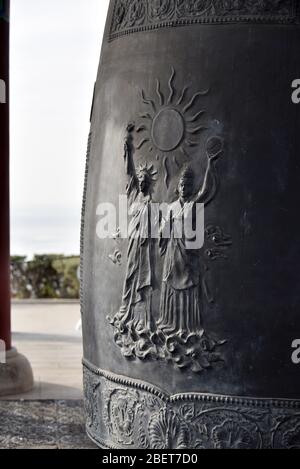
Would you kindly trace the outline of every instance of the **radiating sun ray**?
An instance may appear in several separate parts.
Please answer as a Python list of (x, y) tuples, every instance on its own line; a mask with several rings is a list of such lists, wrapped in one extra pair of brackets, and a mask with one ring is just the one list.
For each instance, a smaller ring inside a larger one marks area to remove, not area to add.
[(184, 99), (185, 95), (189, 88), (190, 87), (185, 86), (187, 87), (184, 87), (180, 96), (180, 97), (177, 102), (177, 106), (181, 105)]
[(174, 163), (177, 168), (181, 167), (180, 166), (177, 160), (176, 155), (174, 155), (173, 160)]
[(192, 129), (187, 129), (187, 133), (192, 134), (196, 134), (202, 131), (208, 130), (209, 127), (203, 125), (196, 128)]
[(146, 126), (145, 125), (141, 125), (135, 130), (139, 133), (143, 131), (148, 130)]
[(154, 112), (155, 114), (156, 112), (156, 106), (154, 101), (150, 99), (145, 97), (145, 93), (144, 90), (141, 90), (141, 94), (143, 103), (151, 106)]
[(148, 151), (151, 153), (152, 153), (153, 149), (153, 147), (149, 147)]
[(159, 99), (160, 105), (161, 106), (165, 105), (164, 104), (164, 97), (161, 91), (160, 86), (160, 82), (157, 78), (156, 82), (157, 86), (156, 87), (156, 92)]
[(168, 105), (173, 102), (172, 101), (175, 91), (173, 85), (173, 80), (175, 76), (175, 71), (173, 67), (172, 66), (172, 71), (171, 76), (169, 80), (168, 85), (170, 90), (170, 94), (167, 103)]
[(183, 155), (186, 159), (189, 159), (189, 156), (186, 151), (184, 147), (182, 146), (180, 149)]
[(198, 142), (191, 141), (187, 139), (185, 140), (185, 144), (189, 146), (190, 147), (194, 147), (198, 145), (200, 143)]
[(151, 120), (153, 119), (151, 115), (148, 113), (144, 113), (146, 114), (140, 114), (140, 118), (145, 119)]
[(156, 160), (159, 161), (160, 159), (160, 155), (158, 153), (156, 156)]
[(198, 112), (195, 115), (190, 118), (188, 118), (185, 120), (189, 123), (193, 123), (194, 122), (204, 115), (206, 111), (202, 110)]
[(149, 142), (149, 139), (148, 138), (144, 138), (137, 146), (138, 147), (136, 147), (139, 151), (145, 143)]
[(205, 96), (210, 91), (208, 90), (207, 90), (203, 92), (199, 92), (195, 93), (189, 102), (184, 108), (183, 110), (183, 114), (185, 114), (188, 110), (192, 108), (195, 103), (197, 98), (201, 96)]
[(169, 186), (169, 178), (170, 178), (169, 174), (168, 161), (166, 156), (165, 155), (163, 161), (164, 171), (165, 169), (165, 174), (164, 181), (167, 188), (168, 190)]

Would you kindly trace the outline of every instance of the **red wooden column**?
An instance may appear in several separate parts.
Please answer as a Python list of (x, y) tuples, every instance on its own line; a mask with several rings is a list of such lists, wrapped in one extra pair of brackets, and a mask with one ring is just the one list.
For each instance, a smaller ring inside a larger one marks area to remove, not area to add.
[(9, 0), (0, 0), (0, 339), (5, 342), (7, 351), (11, 349), (10, 303), (10, 258), (9, 213)]

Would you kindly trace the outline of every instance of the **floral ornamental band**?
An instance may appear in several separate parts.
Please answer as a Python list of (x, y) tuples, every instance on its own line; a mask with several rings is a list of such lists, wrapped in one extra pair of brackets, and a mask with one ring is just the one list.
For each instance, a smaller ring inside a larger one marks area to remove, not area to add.
[(249, 23), (294, 24), (299, 23), (299, 4), (297, 0), (181, 0), (115, 0), (109, 39), (112, 40), (124, 35), (131, 34), (137, 32), (161, 28), (181, 26), (200, 23), (204, 24), (233, 23), (239, 22), (244, 23)]

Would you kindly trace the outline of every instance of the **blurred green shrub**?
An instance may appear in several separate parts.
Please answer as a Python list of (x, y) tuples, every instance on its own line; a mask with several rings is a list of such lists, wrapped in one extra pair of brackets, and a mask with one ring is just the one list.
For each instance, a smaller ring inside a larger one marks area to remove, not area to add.
[(80, 258), (77, 256), (67, 257), (60, 255), (35, 255), (32, 261), (27, 261), (27, 258), (23, 256), (15, 256), (11, 258), (11, 283), (12, 297), (15, 299), (79, 299), (79, 274)]

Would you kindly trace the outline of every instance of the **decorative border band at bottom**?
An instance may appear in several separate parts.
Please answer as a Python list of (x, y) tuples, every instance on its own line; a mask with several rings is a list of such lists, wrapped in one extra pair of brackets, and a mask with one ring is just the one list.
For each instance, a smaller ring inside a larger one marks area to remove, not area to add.
[(91, 439), (102, 448), (117, 449), (300, 449), (300, 401), (288, 400), (256, 399), (196, 393), (182, 394), (170, 396), (152, 385), (139, 380), (135, 380), (101, 370), (84, 360), (84, 389), (87, 420), (87, 432)]

